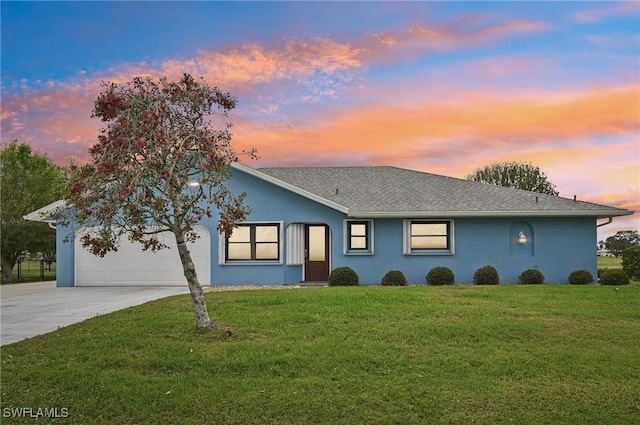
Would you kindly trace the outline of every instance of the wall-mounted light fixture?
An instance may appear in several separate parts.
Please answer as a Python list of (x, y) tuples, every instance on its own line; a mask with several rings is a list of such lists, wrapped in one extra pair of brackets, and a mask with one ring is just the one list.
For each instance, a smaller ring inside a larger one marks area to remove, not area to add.
[(527, 240), (527, 238), (523, 231), (520, 231), (518, 237), (518, 243), (521, 244), (526, 244)]

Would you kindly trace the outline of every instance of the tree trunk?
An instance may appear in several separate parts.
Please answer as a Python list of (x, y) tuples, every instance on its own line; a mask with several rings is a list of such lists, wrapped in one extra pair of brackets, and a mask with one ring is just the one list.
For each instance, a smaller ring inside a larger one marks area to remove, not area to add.
[(2, 257), (1, 262), (1, 266), (2, 270), (1, 272), (2, 278), (2, 282), (10, 282), (12, 279), (12, 271), (15, 264), (8, 260)]
[(191, 255), (184, 238), (183, 234), (179, 232), (174, 232), (181, 261), (190, 292), (193, 307), (195, 316), (196, 326), (199, 329), (211, 328), (215, 325), (210, 319), (204, 297), (202, 288), (199, 282), (194, 264)]

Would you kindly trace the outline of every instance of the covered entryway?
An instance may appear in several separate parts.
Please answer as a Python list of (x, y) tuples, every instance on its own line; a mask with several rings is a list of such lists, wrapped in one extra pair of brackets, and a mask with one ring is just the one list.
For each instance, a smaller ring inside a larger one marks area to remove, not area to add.
[(330, 269), (329, 240), (329, 226), (322, 224), (307, 224), (305, 227), (305, 255), (304, 272), (305, 276), (304, 280), (307, 282), (324, 282), (328, 281)]
[[(150, 251), (142, 252), (142, 245), (138, 243), (131, 243), (125, 235), (121, 240), (118, 251), (109, 253), (104, 257), (95, 256), (83, 248), (79, 239), (80, 235), (76, 235), (74, 246), (75, 268), (75, 286), (187, 286), (173, 233), (167, 232), (161, 235), (163, 242), (170, 247), (155, 253)], [(210, 285), (210, 232), (205, 226), (195, 226), (200, 238), (194, 243), (190, 243), (189, 248), (195, 265), (199, 280), (202, 286)]]

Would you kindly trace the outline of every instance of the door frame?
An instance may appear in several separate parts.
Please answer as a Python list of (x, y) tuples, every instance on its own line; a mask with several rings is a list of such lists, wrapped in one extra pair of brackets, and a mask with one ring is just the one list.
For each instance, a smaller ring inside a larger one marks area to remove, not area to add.
[[(304, 223), (304, 260), (302, 270), (303, 275), (301, 280), (304, 282), (323, 282), (328, 281), (328, 277), (330, 273), (331, 269), (331, 251), (331, 232), (330, 226), (325, 223)], [(309, 228), (314, 226), (323, 226), (325, 229), (325, 253), (327, 273), (327, 280), (308, 280), (306, 275), (307, 275), (308, 258), (309, 242)]]

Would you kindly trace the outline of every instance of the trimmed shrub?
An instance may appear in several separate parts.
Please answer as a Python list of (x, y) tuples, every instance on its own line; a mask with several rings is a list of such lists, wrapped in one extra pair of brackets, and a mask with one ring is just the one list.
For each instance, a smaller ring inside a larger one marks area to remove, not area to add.
[(540, 284), (544, 283), (545, 278), (542, 272), (536, 269), (529, 269), (522, 272), (519, 278), (521, 284)]
[(354, 270), (349, 267), (338, 267), (332, 271), (329, 277), (329, 286), (359, 286), (359, 278), (357, 274)]
[(480, 268), (475, 271), (473, 278), (473, 283), (477, 285), (499, 285), (499, 275), (496, 269), (492, 266), (487, 265)]
[(575, 270), (570, 274), (568, 278), (568, 282), (575, 285), (586, 284), (594, 283), (595, 281), (592, 274), (587, 270)]
[(426, 276), (427, 284), (432, 285), (452, 285), (455, 280), (454, 274), (450, 268), (444, 267), (435, 267), (430, 270)]
[(630, 281), (629, 277), (625, 271), (621, 269), (612, 269), (605, 271), (602, 275), (600, 279), (600, 285), (611, 285), (615, 286), (628, 285)]
[(402, 271), (397, 270), (393, 270), (386, 273), (382, 280), (381, 285), (384, 286), (406, 286), (407, 282), (406, 278)]
[(635, 246), (627, 249), (623, 252), (622, 266), (622, 270), (624, 270), (631, 279), (640, 280), (640, 246)]

